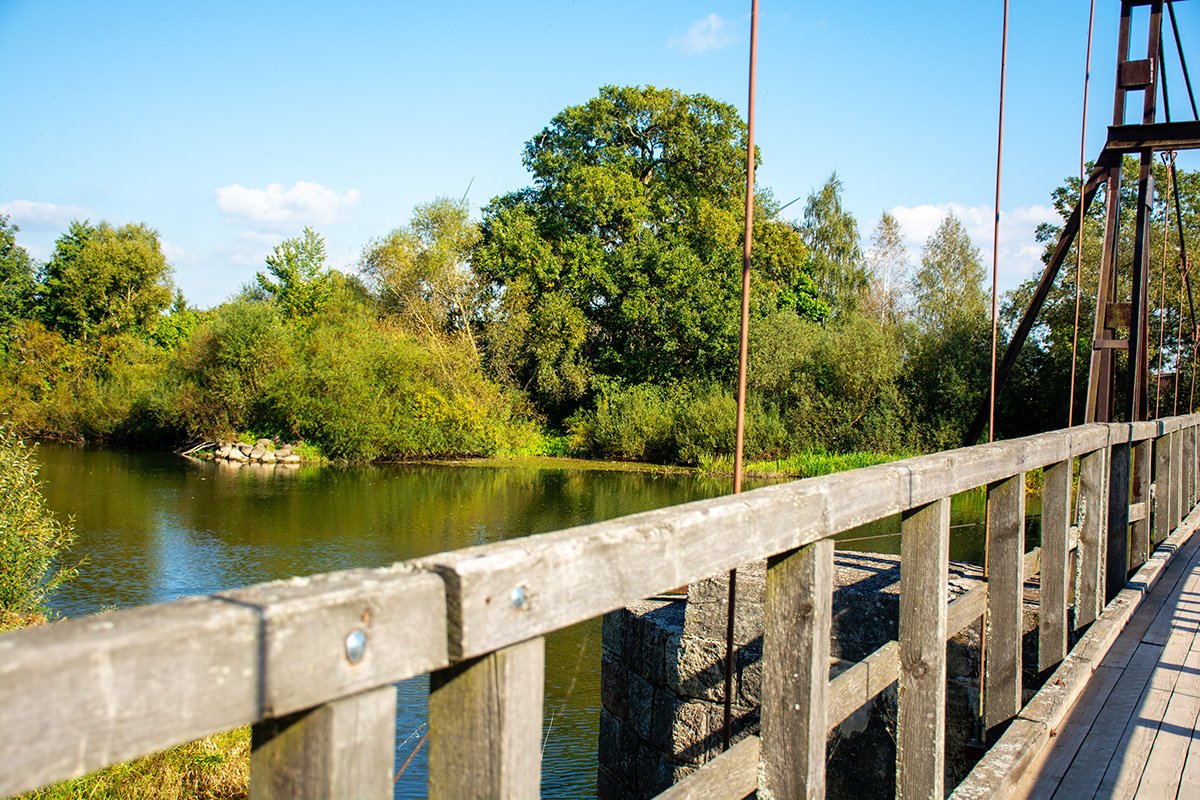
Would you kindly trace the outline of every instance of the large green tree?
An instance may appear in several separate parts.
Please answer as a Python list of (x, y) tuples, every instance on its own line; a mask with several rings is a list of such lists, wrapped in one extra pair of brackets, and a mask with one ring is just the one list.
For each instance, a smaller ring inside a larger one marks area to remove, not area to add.
[(169, 266), (163, 253), (157, 232), (141, 223), (115, 227), (104, 221), (94, 226), (88, 222), (72, 221), (68, 231), (57, 240), (52, 256), (45, 266), (41, 286), (41, 310), (47, 325), (69, 338), (88, 340), (96, 336), (123, 333), (144, 334), (154, 331), (160, 313), (171, 303), (173, 295)]
[[(727, 378), (735, 368), (742, 219), (744, 215), (745, 128), (733, 107), (702, 95), (686, 95), (666, 88), (609, 86), (583, 105), (567, 108), (525, 146), (524, 163), (535, 178), (531, 187), (493, 200), (484, 211), (482, 241), (473, 262), (491, 296), (494, 311), (487, 352), (494, 370), (529, 390), (541, 407), (553, 413), (569, 412), (591, 388), (609, 383), (660, 383), (676, 379)], [(763, 196), (756, 229), (756, 314), (787, 304), (803, 308), (813, 300), (813, 285), (803, 279), (804, 245), (791, 225), (771, 219), (772, 201)]]

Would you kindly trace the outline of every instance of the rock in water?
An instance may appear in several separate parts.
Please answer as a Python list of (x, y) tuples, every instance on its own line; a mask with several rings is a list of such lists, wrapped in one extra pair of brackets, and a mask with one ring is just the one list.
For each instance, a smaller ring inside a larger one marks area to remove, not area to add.
[(228, 457), (229, 460), (239, 462), (245, 462), (249, 460), (245, 452), (244, 453), (240, 447), (235, 447), (230, 450)]

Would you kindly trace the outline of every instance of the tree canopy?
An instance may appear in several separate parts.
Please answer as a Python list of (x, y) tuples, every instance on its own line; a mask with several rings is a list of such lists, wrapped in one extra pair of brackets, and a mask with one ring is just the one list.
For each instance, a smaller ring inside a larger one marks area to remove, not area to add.
[(68, 231), (57, 240), (51, 259), (45, 266), (41, 287), (43, 316), (48, 326), (68, 337), (86, 340), (91, 336), (120, 333), (148, 333), (153, 331), (159, 315), (172, 301), (173, 293), (169, 266), (162, 251), (157, 232), (141, 223), (115, 227), (104, 221), (94, 226), (88, 222), (72, 221)]
[[(702, 95), (687, 95), (666, 88), (609, 86), (584, 104), (565, 109), (525, 146), (524, 163), (535, 179), (532, 186), (496, 199), (484, 209), (482, 241), (473, 262), (495, 306), (488, 337), (488, 355), (495, 369), (529, 391), (544, 409), (566, 408), (605, 382), (636, 383), (726, 377), (736, 368), (736, 329), (744, 191), (745, 127), (733, 107)], [(756, 221), (756, 311), (760, 314), (786, 304), (808, 310), (814, 306), (814, 287), (803, 272), (805, 248), (795, 229), (772, 218), (773, 202), (765, 192)]]

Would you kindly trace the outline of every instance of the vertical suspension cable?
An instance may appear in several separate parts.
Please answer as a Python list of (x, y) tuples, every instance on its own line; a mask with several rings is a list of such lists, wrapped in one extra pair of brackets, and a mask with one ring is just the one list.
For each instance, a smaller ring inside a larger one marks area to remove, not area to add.
[(1178, 314), (1177, 337), (1175, 349), (1174, 379), (1173, 416), (1178, 416), (1179, 394), (1179, 376), (1182, 347), (1183, 296), (1185, 283), (1186, 285), (1186, 272), (1181, 275), (1181, 281), (1178, 301)]
[[(753, 222), (755, 170), (755, 95), (758, 0), (752, 0), (748, 90), (747, 125), (746, 187), (739, 356), (739, 365), (734, 458), (734, 494), (741, 493), (745, 421), (745, 404), (747, 387), (748, 338)], [(732, 724), (732, 680), (734, 664), (737, 570), (729, 571), (728, 586), (722, 739), (722, 750), (728, 750), (731, 744)]]
[[(1163, 246), (1163, 253), (1160, 280), (1160, 292), (1158, 305), (1160, 314), (1160, 334), (1158, 344), (1158, 369), (1155, 381), (1156, 392), (1155, 399), (1155, 419), (1160, 417), (1161, 396), (1162, 388), (1161, 383), (1164, 359), (1163, 346), (1164, 348), (1166, 310), (1165, 283), (1167, 268), (1167, 259), (1170, 215), (1169, 211), (1171, 183), (1168, 179), (1168, 189), (1164, 207)], [(1168, 157), (1163, 154), (1164, 165)]]
[(1081, 271), (1084, 235), (1084, 197), (1086, 185), (1085, 167), (1086, 149), (1086, 132), (1090, 79), (1090, 70), (1094, 25), (1095, 0), (1091, 0), (1089, 15), (1085, 65), (1080, 146), (1079, 172), (1080, 182), (1079, 207), (1079, 224), (1076, 236), (1075, 303), (1071, 361), (1070, 384), (1068, 399), (1068, 416), (1067, 427), (1072, 427), (1075, 392), (1080, 313), (1081, 309)]
[(1000, 220), (1001, 178), (1002, 170), (1005, 88), (1006, 84), (1006, 64), (1008, 32), (1009, 5), (1008, 0), (1004, 0), (1003, 7), (1002, 48), (1001, 56), (995, 189), (994, 206), (991, 312), (991, 355), (989, 405), (989, 443), (995, 440), (995, 411), (996, 399), (995, 395), (998, 329), (998, 241)]
[[(1003, 0), (1003, 13), (998, 114), (997, 157), (994, 206), (991, 314), (991, 348), (988, 441), (993, 443), (995, 436), (996, 375), (998, 327), (998, 238), (999, 232), (1005, 96), (1009, 11), (1009, 1)], [(984, 696), (987, 656), (987, 608), (981, 618), (980, 663), (978, 706), (980, 721), (984, 719)], [(990, 548), (990, 499), (985, 504), (985, 544), (983, 578), (987, 580), (989, 572)]]

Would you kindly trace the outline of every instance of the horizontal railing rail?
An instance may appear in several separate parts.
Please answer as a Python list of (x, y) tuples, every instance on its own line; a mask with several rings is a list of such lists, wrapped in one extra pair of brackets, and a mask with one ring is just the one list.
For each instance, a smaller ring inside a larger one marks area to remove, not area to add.
[[(283, 581), (0, 635), (0, 795), (25, 791), (240, 725), (253, 724), (251, 778), (252, 797), (391, 796), (396, 681), (429, 672), (429, 794), (433, 797), (533, 797), (540, 792), (544, 635), (654, 595), (762, 559), (768, 559), (764, 617), (761, 729), (661, 796), (744, 796), (760, 787), (779, 799), (823, 793), (826, 732), (893, 683), (899, 687), (897, 788), (903, 795), (943, 795), (946, 641), (986, 614), (988, 638), (984, 691), (986, 727), (997, 730), (1021, 711), (1022, 592), (1026, 579), (1037, 573), (1040, 582), (1039, 671), (1066, 659), (1072, 616), (1076, 632), (1090, 624), (1196, 503), (1196, 414), (1149, 422), (1097, 424), (924, 456), (424, 558), (381, 569), (362, 569)], [(894, 514), (901, 517), (900, 637), (829, 680), (833, 536)], [(980, 486), (987, 488), (989, 537), (987, 582), (948, 603), (949, 498)], [(1024, 539), (1025, 473), (1043, 469), (1041, 547), (1027, 554)]]

